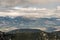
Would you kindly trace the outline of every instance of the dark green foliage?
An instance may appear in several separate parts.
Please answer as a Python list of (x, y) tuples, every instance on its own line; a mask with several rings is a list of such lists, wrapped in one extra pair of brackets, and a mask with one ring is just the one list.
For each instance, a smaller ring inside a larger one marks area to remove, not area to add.
[[(10, 40), (8, 39), (15, 40), (60, 40), (60, 31), (48, 33), (40, 30), (41, 31), (37, 31), (36, 30), (32, 31), (34, 30), (30, 31), (32, 30), (27, 31), (23, 30), (25, 31), (18, 30), (18, 31), (13, 32), (15, 31), (11, 31), (14, 33), (9, 34), (11, 33), (8, 33), (1, 35), (4, 39), (5, 37), (5, 40)], [(36, 31), (35, 33), (34, 31)]]
[(38, 39), (38, 33), (16, 33), (15, 36), (16, 37), (12, 39), (14, 40), (34, 40)]
[(14, 40), (60, 40), (60, 36), (55, 35), (55, 34), (43, 32), (26, 32), (20, 33), (21, 32), (17, 33), (16, 33), (14, 38), (11, 39)]

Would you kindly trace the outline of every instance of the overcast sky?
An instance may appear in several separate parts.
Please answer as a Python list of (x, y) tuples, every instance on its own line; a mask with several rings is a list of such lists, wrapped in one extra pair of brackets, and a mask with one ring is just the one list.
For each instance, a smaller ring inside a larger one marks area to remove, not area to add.
[[(55, 10), (58, 5), (59, 7), (58, 9), (60, 10), (60, 0), (0, 0), (0, 5), (1, 5), (1, 7), (5, 7), (8, 8), (8, 7), (12, 7), (13, 6), (13, 9), (14, 7), (34, 7), (34, 8), (37, 7), (37, 8), (42, 8), (43, 9), (44, 8), (45, 11), (42, 11), (41, 13), (38, 13), (38, 10), (37, 13), (32, 13), (30, 10), (29, 12), (31, 12), (31, 13), (28, 13), (28, 11), (26, 13), (16, 12), (15, 10), (14, 12), (7, 12), (7, 13), (6, 12), (0, 12), (0, 16), (5, 16), (5, 15), (8, 15), (9, 16), (10, 15), (11, 16), (12, 15), (12, 16), (20, 16), (20, 15), (27, 16), (28, 15), (28, 16), (32, 16), (33, 15), (33, 16), (37, 16), (40, 17), (41, 16), (45, 17), (45, 16), (51, 16), (54, 15), (54, 16), (59, 15), (60, 13), (57, 14), (57, 13), (55, 13)], [(54, 9), (53, 8), (54, 8)], [(51, 9), (51, 10), (50, 9)], [(53, 9), (53, 10), (52, 9)], [(3, 11), (3, 10), (2, 10)], [(24, 11), (23, 12), (24, 12)], [(59, 17), (59, 16), (58, 17)]]
[(54, 8), (56, 8), (56, 6), (60, 6), (60, 0), (0, 0), (0, 5), (3, 7), (9, 6), (7, 7), (16, 6), (21, 6), (25, 7), (29, 6), (33, 7), (37, 7), (44, 8), (42, 7), (47, 8), (51, 8), (49, 9)]

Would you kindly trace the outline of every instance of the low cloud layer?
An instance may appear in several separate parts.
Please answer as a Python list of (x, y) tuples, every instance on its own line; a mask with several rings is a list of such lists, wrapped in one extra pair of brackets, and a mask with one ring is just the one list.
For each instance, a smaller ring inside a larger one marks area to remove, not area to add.
[[(14, 7), (14, 10), (7, 10), (10, 12), (0, 12), (0, 16), (13, 16), (13, 17), (17, 16), (30, 17), (34, 17), (38, 18), (45, 17), (60, 17), (60, 14), (59, 10), (60, 12), (59, 6), (57, 9), (53, 9), (41, 8), (22, 8), (16, 9), (18, 8), (15, 9)], [(32, 11), (31, 12), (31, 10), (32, 10)]]

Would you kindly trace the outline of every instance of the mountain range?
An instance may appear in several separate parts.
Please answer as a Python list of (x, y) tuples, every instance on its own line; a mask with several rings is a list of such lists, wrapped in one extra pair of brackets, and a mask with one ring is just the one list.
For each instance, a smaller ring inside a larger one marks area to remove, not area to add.
[[(55, 30), (60, 31), (59, 29), (60, 27), (60, 19), (59, 21), (60, 18), (28, 18), (20, 16), (15, 17), (11, 17), (8, 16), (4, 17), (0, 17), (0, 29), (2, 29), (2, 31), (5, 27), (6, 31), (9, 30), (14, 29), (12, 28), (25, 29), (41, 29), (45, 28), (46, 29), (42, 31), (45, 31), (49, 32), (53, 31), (57, 31)], [(6, 28), (7, 28), (7, 29), (6, 30)], [(9, 29), (10, 28), (12, 29)]]

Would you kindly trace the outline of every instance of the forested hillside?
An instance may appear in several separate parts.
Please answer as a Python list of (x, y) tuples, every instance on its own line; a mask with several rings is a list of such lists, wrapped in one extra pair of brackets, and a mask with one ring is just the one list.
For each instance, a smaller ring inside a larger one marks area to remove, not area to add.
[(50, 33), (46, 32), (36, 29), (20, 29), (18, 30), (14, 30), (7, 33), (9, 33), (13, 34), (12, 40), (60, 40), (60, 32), (59, 31), (53, 32)]

